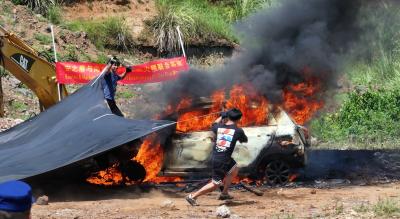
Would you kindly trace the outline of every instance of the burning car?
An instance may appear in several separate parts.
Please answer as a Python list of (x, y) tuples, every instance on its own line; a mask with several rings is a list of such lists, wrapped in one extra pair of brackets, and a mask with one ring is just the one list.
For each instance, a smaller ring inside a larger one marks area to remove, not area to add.
[[(105, 157), (112, 158), (116, 161), (118, 156), (120, 160), (104, 170), (98, 172), (87, 179), (90, 183), (106, 185), (130, 184), (140, 182), (153, 182), (178, 181), (185, 179), (199, 179), (209, 177), (211, 172), (211, 153), (213, 144), (211, 131), (204, 131), (182, 132), (177, 131), (168, 136), (164, 142), (160, 143), (159, 136), (154, 135), (147, 138), (140, 144), (125, 146), (113, 153), (107, 153)], [(284, 110), (278, 112), (271, 114), (267, 125), (261, 126), (243, 127), (248, 139), (247, 143), (238, 143), (232, 156), (238, 163), (240, 178), (248, 178), (261, 180), (270, 184), (285, 184), (291, 180), (292, 170), (303, 167), (306, 163), (306, 149), (310, 144), (306, 127), (297, 125)], [(129, 159), (132, 153), (137, 155), (133, 159)]]
[[(202, 178), (210, 176), (211, 165), (210, 158), (213, 144), (210, 129), (212, 123), (217, 117), (222, 108), (238, 108), (243, 112), (243, 116), (238, 125), (243, 128), (248, 138), (248, 143), (237, 144), (233, 156), (239, 167), (239, 177), (248, 177), (268, 182), (272, 184), (284, 184), (291, 180), (291, 170), (304, 166), (306, 162), (306, 147), (310, 145), (308, 130), (297, 123), (304, 124), (318, 108), (320, 102), (311, 102), (291, 96), (285, 99), (284, 107), (269, 104), (266, 98), (254, 92), (244, 86), (234, 86), (228, 94), (224, 91), (216, 91), (210, 98), (190, 99), (183, 99), (173, 106), (168, 106), (161, 118), (178, 121), (176, 126), (166, 134), (159, 133), (148, 137), (138, 144), (122, 147), (114, 153), (108, 153), (106, 160), (113, 156), (115, 162), (100, 162), (103, 170), (95, 172), (87, 179), (90, 183), (106, 185), (130, 184), (140, 182), (151, 182), (180, 181), (184, 179)], [(284, 111), (289, 110), (290, 116)], [(296, 104), (291, 103), (294, 99)]]
[[(239, 176), (265, 180), (272, 184), (282, 184), (287, 183), (290, 179), (291, 170), (295, 168), (303, 167), (306, 161), (305, 150), (310, 144), (309, 143), (307, 130), (303, 127), (298, 125), (287, 115), (285, 111), (281, 111), (272, 116), (266, 126), (244, 127), (243, 128), (248, 137), (248, 143), (238, 143), (232, 156), (237, 161), (239, 169)], [(171, 146), (165, 153), (165, 157), (162, 168), (159, 175), (166, 176), (173, 176), (188, 177), (192, 176), (203, 177), (207, 177), (211, 172), (211, 153), (213, 145), (211, 131), (202, 131), (204, 132), (175, 133), (172, 137), (170, 142)]]

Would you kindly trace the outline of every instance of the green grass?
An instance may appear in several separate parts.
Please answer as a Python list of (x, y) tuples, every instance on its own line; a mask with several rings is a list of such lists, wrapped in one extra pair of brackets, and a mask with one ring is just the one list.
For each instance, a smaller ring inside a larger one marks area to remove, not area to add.
[(363, 13), (361, 15), (361, 26), (365, 29), (367, 34), (361, 35), (360, 44), (356, 48), (349, 58), (350, 62), (346, 69), (347, 74), (354, 85), (359, 85), (389, 88), (399, 88), (400, 76), (400, 7), (395, 4), (383, 1), (378, 5), (381, 7), (364, 8)]
[(344, 212), (344, 208), (343, 203), (341, 203), (337, 202), (335, 206), (335, 215), (339, 215), (343, 213)]
[(271, 7), (275, 5), (280, 1), (277, 0), (233, 0), (229, 1), (217, 1), (218, 5), (223, 8), (224, 14), (224, 15), (229, 21), (233, 22), (238, 21), (246, 17), (260, 9), (266, 7)]
[(53, 24), (61, 24), (63, 21), (62, 10), (59, 5), (51, 5), (48, 9), (47, 15), (46, 16), (49, 21)]
[(90, 21), (82, 20), (78, 20), (70, 22), (66, 24), (67, 28), (73, 31), (85, 31), (93, 44), (99, 49), (109, 48), (112, 49), (117, 49), (122, 51), (126, 51), (133, 46), (133, 42), (132, 37), (129, 31), (128, 32), (128, 27), (123, 18), (114, 17), (110, 17), (103, 20)]
[(27, 109), (27, 105), (23, 103), (16, 100), (11, 102), (11, 107), (13, 111), (17, 111), (21, 112), (22, 111), (26, 111)]
[(99, 63), (108, 63), (106, 62), (110, 59), (103, 53), (100, 53), (97, 57), (96, 61), (94, 62)]
[(206, 0), (157, 0), (156, 3), (158, 13), (156, 17), (151, 20), (146, 22), (154, 36), (160, 51), (175, 51), (179, 49), (178, 34), (177, 36), (176, 27), (179, 26), (184, 36), (186, 42), (190, 41), (192, 43), (199, 42), (207, 42), (215, 40), (224, 39), (231, 42), (237, 42), (238, 38), (233, 31), (232, 23), (244, 17), (268, 4), (271, 0), (258, 0), (254, 1), (246, 0), (222, 1), (213, 4)]
[(395, 140), (394, 136), (400, 136), (400, 123), (398, 123), (400, 116), (400, 89), (392, 90), (374, 90), (369, 88), (359, 91), (354, 91), (349, 93), (340, 108), (335, 112), (325, 114), (319, 119), (312, 121), (310, 126), (314, 136), (325, 141), (337, 142), (346, 141), (351, 143), (372, 144), (378, 144), (382, 142), (389, 142)]
[(46, 34), (39, 33), (35, 33), (34, 36), (34, 38), (40, 42), (42, 44), (48, 45), (52, 43), (52, 41), (51, 36), (50, 36)]
[(11, 0), (14, 4), (21, 5), (26, 5), (34, 11), (43, 15), (47, 15), (49, 11), (50, 8), (58, 3), (60, 1), (54, 0)]
[(370, 211), (370, 207), (369, 206), (365, 204), (362, 204), (353, 208), (356, 212), (361, 213), (365, 213)]
[(121, 92), (117, 92), (116, 97), (117, 95), (117, 98), (129, 99), (135, 97), (135, 94), (133, 92), (129, 91), (119, 91)]
[(10, 15), (12, 13), (12, 9), (9, 4), (4, 4), (4, 0), (2, 0), (1, 2), (0, 0), (0, 5), (2, 5), (2, 11), (0, 11), (1, 14), (4, 15)]
[(399, 202), (396, 201), (391, 199), (388, 199), (384, 200), (379, 200), (372, 208), (376, 216), (385, 217), (400, 216), (400, 209)]
[(196, 41), (208, 39), (208, 40), (220, 38), (229, 39), (227, 40), (235, 41), (230, 24), (226, 21), (220, 12), (217, 7), (211, 7), (206, 1), (202, 0), (197, 1), (193, 0), (184, 1), (172, 0), (158, 0), (157, 5), (158, 15), (152, 20), (147, 22), (151, 29), (157, 42), (158, 47), (160, 51), (176, 51), (179, 47), (178, 35), (176, 29), (179, 25), (184, 38), (188, 40)]
[(348, 54), (346, 58), (347, 62), (344, 69), (347, 78), (350, 85), (351, 91), (345, 94), (339, 94), (336, 103), (338, 103), (338, 108), (324, 113), (317, 119), (311, 122), (310, 126), (313, 135), (324, 142), (334, 142), (335, 144), (352, 145), (365, 148), (393, 147), (398, 147), (400, 134), (400, 126), (399, 122), (400, 116), (400, 23), (400, 7), (394, 4), (390, 4), (385, 1), (381, 1), (378, 5), (371, 8), (363, 8), (360, 19), (361, 21), (361, 27), (365, 29), (367, 34), (362, 35), (359, 43), (352, 52)]

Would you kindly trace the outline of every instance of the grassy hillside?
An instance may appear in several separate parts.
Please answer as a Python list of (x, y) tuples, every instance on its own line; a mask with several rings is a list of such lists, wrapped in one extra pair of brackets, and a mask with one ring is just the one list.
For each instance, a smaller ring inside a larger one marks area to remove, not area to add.
[(397, 146), (399, 142), (400, 132), (400, 125), (399, 121), (400, 117), (400, 9), (398, 5), (389, 3), (383, 1), (376, 7), (364, 8), (361, 18), (363, 28), (367, 30), (367, 34), (363, 36), (360, 43), (348, 57), (348, 62), (345, 67), (346, 77), (350, 86), (348, 90), (340, 92), (337, 96), (341, 96), (338, 109), (331, 112), (327, 113), (318, 119), (313, 121), (311, 125), (314, 135), (324, 142), (331, 142), (356, 145), (361, 148)]

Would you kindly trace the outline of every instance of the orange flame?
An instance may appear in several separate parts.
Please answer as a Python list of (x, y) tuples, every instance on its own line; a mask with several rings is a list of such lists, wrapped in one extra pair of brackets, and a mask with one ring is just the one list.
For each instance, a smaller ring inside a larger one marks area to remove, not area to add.
[(143, 182), (152, 182), (156, 183), (165, 182), (177, 182), (183, 180), (178, 177), (159, 177), (157, 176), (162, 167), (164, 155), (164, 151), (155, 135), (152, 135), (145, 139), (145, 140), (141, 146), (139, 151), (135, 158), (132, 158), (141, 164), (142, 164), (146, 171), (146, 176)]
[[(243, 116), (239, 123), (239, 126), (261, 125), (266, 124), (268, 112), (268, 103), (265, 97), (259, 94), (249, 85), (234, 85), (229, 93), (229, 99), (226, 98), (223, 90), (219, 90), (213, 93), (211, 97), (211, 105), (209, 108), (201, 109), (196, 109), (189, 112), (182, 113), (177, 120), (177, 131), (184, 132), (208, 130), (213, 122), (219, 117), (219, 113), (225, 109), (223, 108), (237, 108), (241, 110), (243, 114)], [(186, 107), (190, 107), (192, 101), (189, 103), (188, 99), (183, 99), (178, 105), (175, 112), (178, 112)], [(169, 106), (169, 110), (173, 107)]]
[(145, 139), (145, 140), (142, 144), (138, 153), (135, 158), (132, 158), (135, 160), (139, 162), (145, 168), (146, 172), (146, 176), (143, 182), (146, 182), (156, 177), (161, 168), (161, 166), (163, 159), (163, 150), (160, 144), (156, 139), (154, 135), (153, 135), (149, 137)]
[(106, 169), (93, 174), (93, 175), (86, 179), (86, 181), (92, 184), (102, 185), (106, 186), (119, 185), (123, 182), (123, 179), (122, 174), (117, 167), (118, 167), (118, 164), (114, 164), (114, 165)]
[(323, 107), (324, 103), (318, 99), (318, 95), (321, 90), (321, 84), (318, 78), (311, 78), (303, 83), (289, 85), (284, 91), (284, 101), (283, 105), (284, 109), (288, 112), (297, 123), (302, 125), (309, 121), (316, 112)]
[[(177, 177), (156, 177), (162, 167), (163, 159), (164, 155), (164, 151), (157, 139), (155, 135), (151, 135), (147, 137), (140, 147), (138, 154), (132, 159), (138, 162), (144, 167), (146, 171), (146, 175), (143, 182), (152, 182), (156, 183), (167, 182), (178, 182), (182, 180), (181, 178)], [(122, 174), (118, 168), (118, 164), (114, 164), (113, 166), (101, 171), (95, 173), (90, 177), (85, 180), (88, 182), (94, 184), (108, 186), (125, 184), (128, 185), (136, 184), (137, 182), (132, 181), (127, 178), (123, 180)]]
[(230, 98), (227, 102), (226, 107), (229, 108), (237, 108), (241, 110), (243, 114), (243, 116), (238, 125), (240, 126), (244, 126), (263, 125), (267, 123), (268, 107), (268, 103), (266, 98), (256, 92), (254, 88), (248, 84), (240, 86), (238, 85), (233, 86), (230, 92)]

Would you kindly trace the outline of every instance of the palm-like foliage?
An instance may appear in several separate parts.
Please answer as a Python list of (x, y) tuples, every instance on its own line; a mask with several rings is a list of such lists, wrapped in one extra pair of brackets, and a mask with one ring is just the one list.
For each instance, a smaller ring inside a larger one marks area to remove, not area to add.
[(177, 51), (179, 47), (179, 42), (178, 33), (175, 27), (179, 26), (183, 34), (183, 37), (188, 37), (192, 36), (196, 34), (197, 30), (194, 14), (191, 7), (187, 8), (183, 7), (178, 7), (165, 0), (160, 0), (157, 5), (158, 15), (150, 22), (150, 26), (153, 32), (156, 43), (159, 51)]
[(62, 3), (61, 0), (11, 0), (14, 2), (12, 3), (26, 5), (34, 11), (41, 14), (47, 15), (48, 12), (51, 7), (56, 5)]

